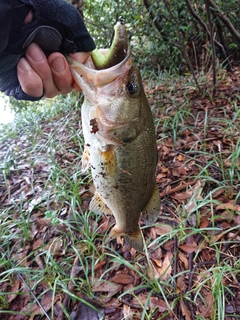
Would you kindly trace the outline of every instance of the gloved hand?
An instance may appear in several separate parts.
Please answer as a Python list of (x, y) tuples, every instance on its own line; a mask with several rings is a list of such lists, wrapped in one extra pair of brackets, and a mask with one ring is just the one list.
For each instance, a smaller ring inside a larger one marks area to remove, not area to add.
[[(5, 49), (0, 55), (0, 90), (6, 94), (13, 96), (19, 100), (38, 100), (43, 96), (36, 98), (27, 95), (22, 90), (17, 77), (17, 63), (24, 55), (25, 49), (30, 43), (34, 42), (39, 45), (47, 56), (51, 53), (58, 51), (64, 53), (70, 53), (83, 51), (87, 52), (92, 51), (95, 47), (94, 43), (87, 30), (78, 11), (64, 0), (18, 0), (18, 5), (17, 9), (13, 10), (13, 15), (12, 24), (8, 39), (8, 43)], [(29, 23), (25, 25), (21, 24), (24, 18), (31, 9), (33, 12), (33, 20)]]

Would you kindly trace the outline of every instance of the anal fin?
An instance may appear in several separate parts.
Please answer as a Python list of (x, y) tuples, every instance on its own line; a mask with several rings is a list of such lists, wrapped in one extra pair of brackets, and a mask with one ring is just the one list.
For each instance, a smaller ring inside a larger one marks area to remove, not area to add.
[(160, 196), (158, 188), (156, 182), (155, 184), (152, 195), (143, 211), (142, 212), (142, 219), (146, 225), (150, 225), (155, 223), (159, 215), (160, 207)]
[(95, 193), (90, 203), (89, 208), (90, 210), (96, 214), (102, 215), (102, 214), (106, 215), (111, 214), (111, 211), (103, 201), (101, 195), (100, 197), (99, 193)]

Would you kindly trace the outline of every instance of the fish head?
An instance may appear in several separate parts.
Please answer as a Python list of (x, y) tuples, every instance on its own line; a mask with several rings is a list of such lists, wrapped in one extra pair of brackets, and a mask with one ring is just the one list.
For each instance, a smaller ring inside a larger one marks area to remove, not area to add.
[(90, 122), (94, 125), (94, 129), (90, 131), (106, 142), (117, 145), (126, 143), (126, 141), (130, 141), (138, 135), (143, 127), (142, 123), (144, 120), (144, 110), (145, 106), (149, 107), (143, 88), (142, 83), (141, 76), (138, 68), (133, 65), (131, 52), (126, 29), (124, 25), (118, 23), (115, 27), (115, 35), (112, 46), (108, 49), (100, 49), (93, 53), (84, 64), (79, 63), (68, 57), (68, 61), (75, 81), (82, 90), (85, 96), (86, 103), (91, 109), (91, 117)]

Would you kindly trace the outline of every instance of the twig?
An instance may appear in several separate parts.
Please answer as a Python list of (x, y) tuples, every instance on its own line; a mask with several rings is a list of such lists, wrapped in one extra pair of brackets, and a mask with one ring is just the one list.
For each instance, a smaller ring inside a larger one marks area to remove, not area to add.
[(155, 26), (161, 35), (164, 41), (168, 43), (169, 42), (169, 38), (168, 36), (163, 29), (163, 27), (161, 23), (160, 24), (159, 19), (157, 19), (153, 12), (151, 8), (151, 4), (150, 0), (145, 0), (143, 1), (146, 8), (149, 13), (150, 16)]
[(195, 74), (195, 72), (189, 57), (187, 53), (186, 48), (182, 39), (181, 38), (181, 34), (178, 21), (176, 20), (169, 7), (169, 5), (165, 0), (164, 3), (172, 19), (173, 20), (174, 20), (176, 25), (177, 25), (179, 41), (179, 48), (183, 55), (191, 72), (198, 90), (200, 94), (202, 91), (197, 78)]
[[(174, 252), (176, 253), (173, 266), (173, 271), (174, 279), (176, 279), (177, 272), (178, 270), (177, 271), (178, 261), (178, 238), (176, 237), (174, 237)], [(175, 285), (176, 287), (176, 282)]]
[(232, 24), (231, 22), (220, 9), (214, 2), (213, 0), (208, 0), (212, 8), (214, 8), (216, 13), (221, 20), (225, 25), (229, 31), (235, 38), (239, 43), (240, 41), (240, 34), (235, 28)]
[[(191, 4), (190, 0), (185, 0), (186, 3), (188, 8), (192, 15), (199, 23), (207, 34), (210, 40), (210, 32), (206, 24), (205, 23), (201, 18), (194, 10)], [(222, 44), (220, 43), (215, 39), (214, 38), (214, 42), (217, 47), (221, 50), (223, 57), (225, 60), (227, 64), (227, 70), (230, 72), (232, 72), (231, 64), (228, 58), (225, 50)]]
[(232, 241), (237, 238), (237, 237), (240, 233), (240, 231), (239, 229), (231, 239), (231, 242), (230, 243), (226, 243), (223, 247), (221, 251), (224, 252), (226, 252), (232, 244)]
[(210, 30), (210, 38), (212, 50), (212, 58), (213, 76), (213, 96), (215, 95), (216, 91), (216, 50), (214, 41), (213, 28), (212, 24), (210, 11), (209, 0), (205, 0), (206, 10), (207, 10), (207, 14)]
[(185, 293), (191, 290), (193, 281), (193, 277), (196, 271), (196, 269), (200, 267), (200, 266), (209, 265), (213, 265), (217, 263), (217, 260), (212, 260), (208, 261), (203, 261), (197, 264), (190, 270), (189, 275), (188, 284), (188, 288), (186, 292)]
[(191, 181), (180, 185), (176, 187), (171, 189), (168, 191), (164, 191), (160, 193), (160, 196), (163, 197), (167, 195), (169, 195), (176, 192), (180, 191), (184, 189), (186, 189), (186, 187), (194, 185), (196, 183), (195, 179), (194, 181)]

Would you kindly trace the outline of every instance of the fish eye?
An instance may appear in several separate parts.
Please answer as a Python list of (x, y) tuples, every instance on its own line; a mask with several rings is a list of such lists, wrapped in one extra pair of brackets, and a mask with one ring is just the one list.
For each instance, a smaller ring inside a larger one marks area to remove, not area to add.
[(133, 97), (139, 94), (139, 87), (137, 83), (135, 82), (129, 82), (126, 87), (127, 93), (131, 96)]

